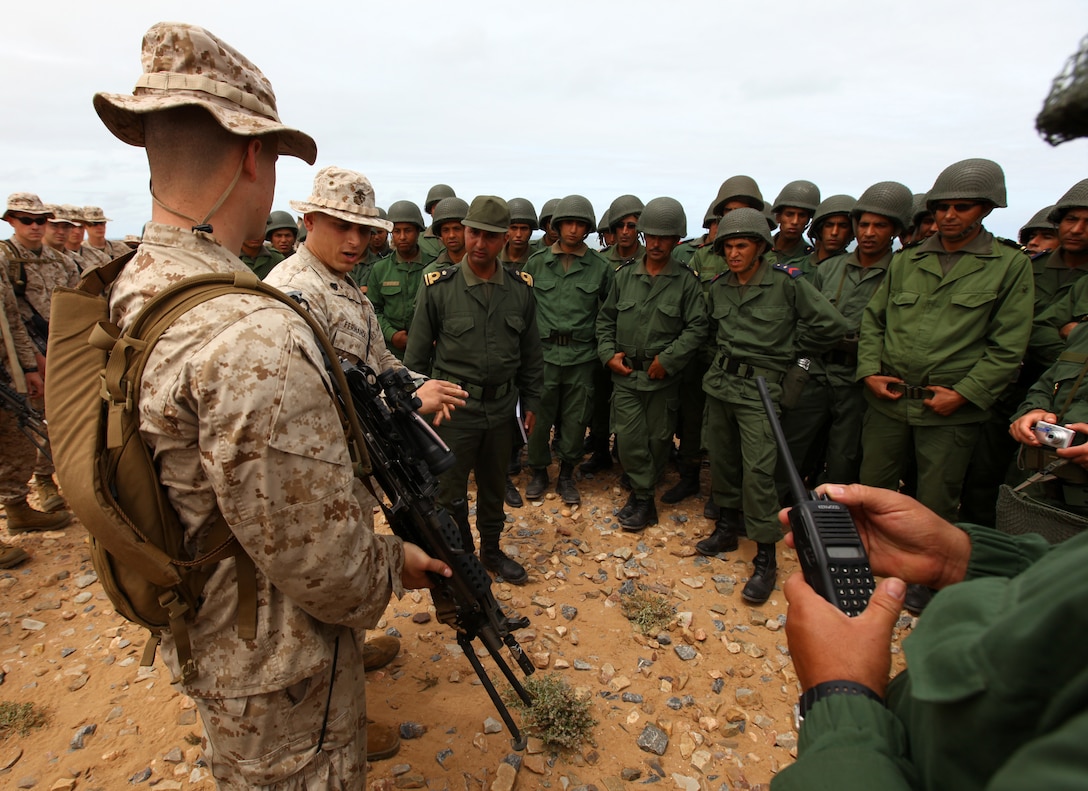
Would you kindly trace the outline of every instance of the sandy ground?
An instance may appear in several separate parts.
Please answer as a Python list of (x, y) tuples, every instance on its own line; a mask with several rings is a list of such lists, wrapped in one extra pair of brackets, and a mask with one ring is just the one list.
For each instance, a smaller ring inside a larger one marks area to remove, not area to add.
[[(422, 735), (403, 742), (398, 756), (371, 765), (370, 789), (415, 788), (450, 789), (537, 788), (615, 790), (650, 785), (664, 789), (762, 789), (797, 753), (792, 710), (798, 691), (783, 632), (785, 601), (779, 589), (762, 608), (746, 606), (740, 595), (756, 546), (742, 539), (740, 551), (724, 558), (702, 559), (691, 547), (713, 527), (702, 515), (703, 498), (659, 508), (659, 524), (637, 535), (620, 531), (612, 516), (627, 498), (618, 485), (618, 469), (579, 483), (584, 503), (571, 512), (555, 497), (512, 510), (503, 544), (532, 570), (527, 586), (495, 585), (496, 598), (532, 619), (518, 640), (542, 673), (558, 673), (591, 701), (597, 724), (592, 742), (573, 752), (554, 752), (533, 739), (522, 753), (519, 772), (499, 768), (512, 752), (510, 734), (486, 723), (499, 718), (450, 629), (434, 620), (429, 594), (416, 592), (391, 602), (377, 631), (395, 630), (402, 636), (402, 652), (390, 665), (367, 675), (370, 717), (389, 724), (416, 723), (426, 728)], [(148, 633), (117, 616), (93, 574), (84, 530), (77, 523), (61, 532), (15, 537), (33, 558), (20, 568), (0, 573), (0, 701), (32, 702), (49, 713), (47, 727), (0, 740), (0, 788), (113, 789), (141, 785), (161, 790), (214, 788), (200, 757), (200, 725), (190, 700), (171, 686), (168, 672), (160, 660), (150, 669), (139, 664)], [(620, 612), (620, 587), (629, 580), (666, 596), (680, 614), (662, 641), (640, 635)], [(647, 725), (658, 726), (669, 738), (662, 756), (642, 750), (637, 743)], [(780, 583), (797, 568), (794, 552), (779, 544)], [(501, 691), (507, 686), (486, 655), (482, 661)], [(659, 492), (676, 482), (670, 469)]]

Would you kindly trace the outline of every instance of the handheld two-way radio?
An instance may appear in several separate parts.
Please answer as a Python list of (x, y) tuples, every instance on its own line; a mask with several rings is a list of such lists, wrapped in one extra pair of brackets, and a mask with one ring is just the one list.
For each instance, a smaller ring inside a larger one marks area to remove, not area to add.
[(789, 512), (789, 520), (804, 578), (812, 588), (846, 614), (852, 616), (860, 614), (866, 607), (875, 585), (865, 549), (847, 507), (807, 490), (794, 464), (764, 378), (756, 376), (756, 383), (774, 435), (783, 464), (788, 473), (790, 486), (795, 503)]

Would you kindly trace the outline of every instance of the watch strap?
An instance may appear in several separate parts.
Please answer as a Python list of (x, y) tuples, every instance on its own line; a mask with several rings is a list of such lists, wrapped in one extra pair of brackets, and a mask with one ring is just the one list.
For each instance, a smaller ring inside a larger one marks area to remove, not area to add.
[(819, 701), (833, 695), (859, 695), (875, 701), (883, 705), (884, 701), (880, 695), (870, 688), (860, 683), (844, 680), (834, 680), (815, 685), (806, 690), (800, 697), (798, 707), (799, 717), (803, 719), (812, 706)]

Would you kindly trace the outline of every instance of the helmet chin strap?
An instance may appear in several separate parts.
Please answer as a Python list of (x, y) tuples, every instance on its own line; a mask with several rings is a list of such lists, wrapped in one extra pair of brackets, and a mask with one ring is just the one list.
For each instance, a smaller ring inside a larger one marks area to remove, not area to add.
[(153, 185), (149, 184), (149, 190), (154, 203), (168, 212), (194, 223), (191, 230), (209, 233), (213, 233), (213, 227), (207, 222), (221, 207), (228, 198), (239, 181), (243, 169), (245, 158), (240, 161), (233, 178), (222, 194), (202, 220), (198, 220), (178, 210), (167, 205), (155, 195)]

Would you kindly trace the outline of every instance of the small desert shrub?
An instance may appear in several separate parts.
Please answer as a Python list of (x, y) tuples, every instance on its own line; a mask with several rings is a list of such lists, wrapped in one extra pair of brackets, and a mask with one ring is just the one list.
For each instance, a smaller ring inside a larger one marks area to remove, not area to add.
[(672, 621), (676, 613), (675, 607), (671, 605), (665, 597), (639, 589), (633, 593), (621, 595), (621, 610), (624, 616), (644, 635), (655, 634), (667, 627)]
[(0, 738), (6, 737), (13, 732), (25, 737), (31, 729), (43, 727), (48, 720), (45, 711), (31, 703), (17, 703), (9, 701), (0, 701)]
[(540, 738), (549, 746), (574, 750), (586, 741), (592, 742), (592, 731), (598, 722), (591, 714), (591, 699), (578, 699), (573, 689), (560, 674), (539, 675), (529, 676), (523, 684), (533, 698), (532, 704), (526, 705), (511, 689), (507, 692), (506, 703), (521, 713), (522, 724), (526, 731)]

